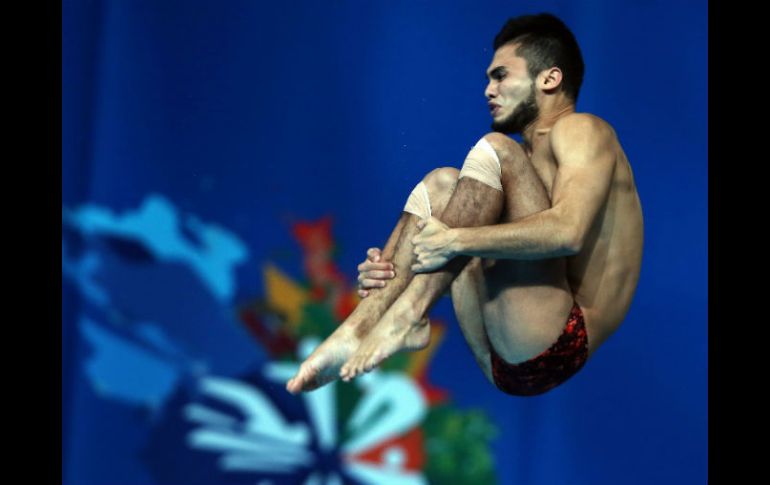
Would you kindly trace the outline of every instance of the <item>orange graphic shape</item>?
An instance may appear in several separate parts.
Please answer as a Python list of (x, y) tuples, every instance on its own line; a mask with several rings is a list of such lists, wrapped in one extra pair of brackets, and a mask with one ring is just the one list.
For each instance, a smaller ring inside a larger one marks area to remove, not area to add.
[(308, 295), (306, 291), (289, 277), (272, 265), (266, 265), (263, 271), (268, 302), (270, 306), (278, 310), (287, 316), (286, 323), (293, 331), (299, 323), (302, 313), (303, 306), (308, 300)]

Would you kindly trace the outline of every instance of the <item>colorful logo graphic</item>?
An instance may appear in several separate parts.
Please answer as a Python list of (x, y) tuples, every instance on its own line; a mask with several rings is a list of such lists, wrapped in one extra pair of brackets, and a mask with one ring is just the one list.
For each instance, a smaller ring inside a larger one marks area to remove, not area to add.
[[(465, 412), (452, 407), (449, 391), (431, 386), (426, 371), (446, 331), (443, 323), (433, 320), (431, 346), (420, 352), (397, 354), (375, 371), (348, 384), (335, 382), (309, 393), (292, 397), (283, 387), (302, 361), (356, 306), (358, 299), (353, 286), (335, 264), (331, 218), (295, 224), (291, 231), (301, 246), (305, 279), (295, 281), (272, 262), (262, 268), (266, 294), (239, 305), (231, 302), (237, 285), (233, 267), (248, 261), (249, 251), (234, 233), (191, 217), (183, 218), (165, 198), (151, 195), (139, 209), (119, 216), (104, 208), (86, 206), (63, 213), (63, 271), (88, 304), (79, 319), (79, 329), (90, 350), (83, 360), (83, 373), (97, 396), (94, 406), (118, 405), (149, 410), (143, 422), (146, 433), (132, 456), (114, 456), (112, 460), (136, 460), (156, 483), (217, 484), (243, 483), (362, 484), (495, 483), (490, 443), (496, 432), (486, 416), (478, 411)], [(267, 357), (256, 363), (257, 354)]]

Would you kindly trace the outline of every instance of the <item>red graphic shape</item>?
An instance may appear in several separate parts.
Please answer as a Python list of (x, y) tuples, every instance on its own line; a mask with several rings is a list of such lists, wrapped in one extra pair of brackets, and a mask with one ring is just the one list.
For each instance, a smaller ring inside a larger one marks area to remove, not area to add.
[(423, 431), (419, 428), (415, 428), (405, 434), (385, 441), (374, 447), (357, 454), (346, 457), (350, 461), (366, 462), (380, 466), (385, 465), (385, 454), (389, 448), (396, 446), (402, 449), (406, 456), (406, 462), (401, 466), (405, 470), (416, 472), (421, 471), (425, 462), (425, 458), (423, 448)]
[(270, 329), (263, 321), (261, 317), (254, 310), (247, 308), (239, 310), (239, 317), (249, 331), (268, 352), (271, 357), (275, 357), (286, 353), (295, 354), (296, 350), (297, 342), (291, 337), (287, 333), (282, 327), (275, 330)]

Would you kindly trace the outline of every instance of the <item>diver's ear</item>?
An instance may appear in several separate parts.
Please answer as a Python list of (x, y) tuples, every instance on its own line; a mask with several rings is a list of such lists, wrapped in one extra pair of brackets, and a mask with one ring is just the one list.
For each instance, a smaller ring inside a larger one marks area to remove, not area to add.
[(562, 71), (557, 67), (553, 67), (542, 71), (538, 76), (537, 83), (538, 88), (544, 91), (552, 91), (560, 86), (562, 79)]

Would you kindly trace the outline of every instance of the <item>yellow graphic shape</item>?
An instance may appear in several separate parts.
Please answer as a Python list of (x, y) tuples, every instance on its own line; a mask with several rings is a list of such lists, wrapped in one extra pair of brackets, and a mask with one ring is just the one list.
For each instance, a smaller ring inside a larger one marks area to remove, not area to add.
[(288, 276), (272, 265), (266, 265), (263, 271), (268, 302), (270, 306), (281, 312), (287, 316), (287, 320), (286, 325), (293, 330), (296, 329), (301, 317), (302, 307), (308, 299), (308, 295), (306, 290), (296, 283)]
[(442, 325), (431, 325), (431, 340), (428, 347), (422, 351), (410, 353), (410, 360), (404, 372), (411, 376), (416, 378), (425, 368), (430, 359), (432, 358), (436, 350), (440, 345), (444, 337), (446, 328)]

